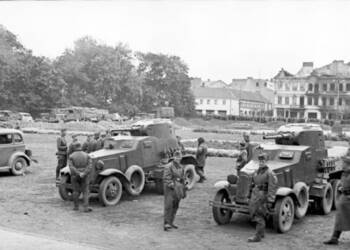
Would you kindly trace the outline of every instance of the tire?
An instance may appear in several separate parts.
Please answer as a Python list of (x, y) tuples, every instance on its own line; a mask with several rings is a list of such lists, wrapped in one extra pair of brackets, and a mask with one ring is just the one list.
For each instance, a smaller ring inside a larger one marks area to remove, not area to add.
[(184, 173), (185, 171), (185, 185), (189, 191), (190, 190), (194, 187), (194, 186), (196, 182), (196, 174), (194, 165), (186, 165), (185, 168)]
[(24, 175), (27, 167), (28, 165), (26, 161), (23, 157), (17, 157), (12, 163), (11, 168), (11, 172), (12, 174), (17, 176), (22, 175)]
[(125, 188), (129, 195), (136, 196), (138, 195), (143, 191), (145, 184), (145, 175), (143, 169), (140, 167), (135, 165), (135, 166), (130, 167), (127, 171), (126, 174), (127, 178), (128, 176), (129, 182), (125, 183)]
[(58, 187), (58, 191), (61, 198), (66, 201), (72, 201), (73, 199), (73, 189), (71, 188), (66, 187), (66, 184), (70, 184), (71, 183), (69, 175), (62, 175), (60, 179), (60, 183)]
[(164, 195), (164, 183), (161, 179), (157, 180), (159, 179), (155, 180), (155, 188), (157, 193), (161, 195)]
[(116, 205), (119, 201), (122, 195), (122, 185), (120, 181), (117, 177), (113, 176), (109, 176), (109, 177), (104, 178), (99, 187), (99, 199), (101, 203), (105, 206), (111, 206)]
[(294, 204), (293, 199), (289, 196), (284, 196), (286, 197), (278, 198), (275, 205), (275, 212), (273, 215), (273, 225), (275, 230), (280, 233), (284, 233), (290, 230), (292, 226), (294, 219)]
[[(221, 208), (213, 206), (212, 209), (213, 217), (215, 221), (218, 225), (228, 224), (230, 221), (233, 214), (233, 211), (226, 209)], [(221, 202), (230, 203), (231, 201), (227, 192), (223, 190), (219, 190), (216, 194), (213, 201), (223, 203)]]
[(332, 185), (329, 183), (327, 183), (324, 190), (323, 197), (315, 199), (315, 201), (317, 204), (317, 206), (322, 215), (326, 215), (330, 213), (333, 205), (333, 192)]
[(303, 218), (306, 214), (309, 206), (309, 195), (308, 188), (306, 184), (302, 182), (297, 182), (299, 183), (296, 183), (293, 189), (294, 189), (296, 195), (299, 202), (299, 205), (296, 205), (295, 208), (295, 218), (299, 219)]
[(341, 181), (339, 179), (335, 179), (331, 181), (333, 192), (333, 202), (332, 209), (336, 210), (337, 209), (337, 205), (339, 201), (341, 193), (339, 189), (341, 186)]

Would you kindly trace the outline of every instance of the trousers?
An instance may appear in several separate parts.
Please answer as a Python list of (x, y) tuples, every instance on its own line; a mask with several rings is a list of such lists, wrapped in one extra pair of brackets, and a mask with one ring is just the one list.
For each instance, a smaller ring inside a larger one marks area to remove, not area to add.
[(89, 180), (88, 176), (86, 176), (82, 178), (78, 175), (73, 175), (71, 178), (72, 185), (73, 191), (73, 197), (74, 207), (78, 208), (79, 206), (79, 197), (82, 192), (83, 194), (83, 205), (84, 207), (88, 207), (89, 203)]
[(200, 180), (205, 180), (204, 170), (204, 166), (195, 166), (195, 170), (198, 175), (200, 178)]
[(64, 168), (67, 164), (67, 156), (65, 155), (57, 155), (57, 161), (58, 161), (56, 169), (56, 180), (59, 177), (60, 171), (63, 167)]
[(180, 200), (175, 193), (175, 190), (168, 187), (169, 186), (164, 186), (164, 224), (167, 224), (172, 225), (174, 221), (177, 211), (179, 207)]

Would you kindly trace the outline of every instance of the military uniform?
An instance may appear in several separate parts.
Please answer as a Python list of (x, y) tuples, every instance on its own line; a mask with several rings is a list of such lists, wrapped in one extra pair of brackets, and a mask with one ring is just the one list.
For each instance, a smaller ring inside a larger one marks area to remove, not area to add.
[(92, 167), (92, 163), (91, 159), (87, 153), (83, 152), (79, 143), (75, 147), (76, 151), (69, 156), (69, 166), (71, 174), (71, 179), (73, 190), (74, 210), (78, 210), (79, 206), (78, 200), (81, 192), (83, 193), (84, 207), (84, 212), (88, 212), (92, 210), (88, 207), (89, 201), (89, 182), (90, 180), (89, 175), (91, 171)]
[(184, 182), (185, 175), (184, 174), (184, 166), (177, 162), (173, 161), (165, 165), (163, 180), (164, 184), (164, 230), (167, 230), (171, 228), (178, 228), (173, 224), (179, 205), (181, 199), (185, 198), (186, 192)]
[(94, 143), (92, 137), (91, 139), (91, 135), (90, 134), (87, 138), (87, 140), (83, 143), (82, 150), (87, 153), (90, 153), (94, 151)]
[(338, 244), (338, 240), (343, 230), (344, 231), (350, 231), (350, 156), (343, 158), (344, 162), (343, 163), (343, 171), (341, 179), (341, 195), (338, 204), (336, 213), (334, 229), (333, 234), (330, 240), (323, 242), (326, 244), (330, 244), (334, 245)]
[(66, 140), (64, 136), (59, 136), (61, 137), (57, 138), (57, 152), (56, 152), (58, 163), (56, 169), (56, 179), (60, 178), (59, 177), (60, 170), (66, 166), (67, 164), (67, 144)]
[(245, 148), (245, 143), (240, 143), (240, 151), (241, 149), (239, 156), (237, 157), (236, 166), (237, 174), (239, 173), (242, 168), (246, 165), (248, 161), (247, 158), (247, 150)]
[(243, 134), (243, 135), (245, 143), (245, 148), (247, 152), (247, 162), (248, 162), (252, 159), (253, 153), (253, 146), (250, 142), (250, 138), (248, 134), (246, 133)]
[[(264, 237), (265, 228), (266, 224), (265, 219), (269, 212), (269, 210), (274, 202), (275, 202), (275, 198), (277, 189), (277, 180), (276, 176), (272, 170), (271, 171), (265, 163), (263, 166), (259, 166), (259, 168), (253, 176), (253, 182), (254, 186), (252, 192), (251, 198), (249, 204), (249, 209), (250, 215), (253, 221), (256, 222), (256, 235), (248, 240), (251, 242), (255, 242), (260, 241), (262, 237)], [(266, 154), (261, 154), (263, 155), (259, 155), (259, 160), (266, 160)]]
[(74, 144), (78, 142), (77, 137), (77, 135), (72, 135), (72, 139), (73, 139), (71, 143), (68, 147), (68, 151), (67, 153), (68, 157), (75, 151), (74, 146)]
[(208, 149), (207, 145), (205, 143), (203, 138), (199, 138), (198, 141), (198, 147), (196, 152), (196, 156), (197, 164), (195, 167), (196, 172), (199, 176), (200, 178), (199, 182), (204, 182), (202, 181), (206, 180), (204, 173), (204, 168), (205, 166)]

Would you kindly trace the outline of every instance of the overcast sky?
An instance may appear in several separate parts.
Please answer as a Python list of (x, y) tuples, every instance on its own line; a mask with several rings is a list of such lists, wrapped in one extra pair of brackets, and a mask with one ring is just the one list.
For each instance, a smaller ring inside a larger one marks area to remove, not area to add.
[(59, 55), (68, 47), (72, 47), (75, 40), (85, 35), (89, 35), (104, 43), (114, 45), (119, 42), (126, 43), (133, 51), (152, 52), (179, 55), (189, 66), (190, 76), (230, 82), (232, 78), (243, 78), (250, 76), (257, 78), (272, 78), (282, 67), (293, 73), (297, 72), (303, 61), (313, 61), (317, 68), (336, 60), (350, 61), (350, 1), (200, 1), (196, 1), (95, 1), (37, 2), (0, 2), (0, 23), (18, 36), (20, 41), (35, 54), (53, 58)]

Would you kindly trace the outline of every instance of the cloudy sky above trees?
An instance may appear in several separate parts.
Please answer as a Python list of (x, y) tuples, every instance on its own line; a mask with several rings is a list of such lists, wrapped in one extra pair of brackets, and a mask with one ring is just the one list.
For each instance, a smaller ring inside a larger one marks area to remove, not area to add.
[(233, 78), (243, 78), (249, 76), (260, 78), (272, 78), (282, 66), (292, 73), (296, 73), (303, 61), (313, 61), (316, 67), (338, 60), (350, 61), (349, 46), (350, 1), (207, 1), (195, 1), (96, 1), (0, 2), (0, 23), (17, 35), (20, 41), (35, 54), (54, 58), (59, 55), (68, 47), (72, 48), (75, 40), (86, 35), (91, 36), (109, 45), (115, 45), (119, 42), (125, 43), (134, 51), (161, 53), (180, 56), (188, 65), (190, 76), (216, 80), (221, 79), (228, 82)]

